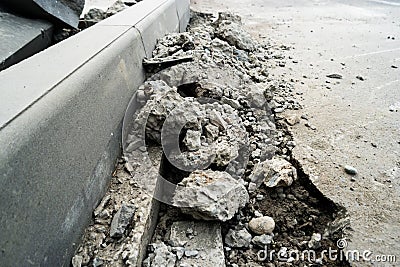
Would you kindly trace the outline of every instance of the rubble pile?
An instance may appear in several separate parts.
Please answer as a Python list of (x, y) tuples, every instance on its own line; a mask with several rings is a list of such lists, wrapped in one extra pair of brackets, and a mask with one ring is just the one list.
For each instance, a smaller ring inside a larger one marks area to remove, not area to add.
[[(330, 202), (309, 189), (301, 171), (293, 166), (291, 151), (295, 145), (285, 128), (298, 122), (298, 118), (284, 117), (280, 114), (287, 109), (301, 109), (290, 82), (283, 81), (269, 74), (271, 68), (284, 66), (284, 57), (280, 54), (289, 47), (255, 41), (243, 28), (240, 17), (222, 12), (216, 19), (212, 15), (193, 12), (191, 22), (187, 32), (170, 34), (159, 40), (151, 58), (144, 61), (149, 77), (146, 83), (138, 89), (134, 100), (137, 110), (131, 119), (132, 123), (125, 145), (124, 156), (128, 164), (127, 171), (132, 174), (137, 171), (135, 164), (142, 161), (148, 151), (154, 148), (162, 150), (163, 158), (159, 163), (160, 171), (174, 178), (164, 177), (174, 189), (169, 201), (161, 206), (160, 218), (142, 266), (215, 266), (217, 261), (219, 266), (310, 266), (317, 263), (326, 266), (339, 266), (330, 259), (299, 259), (291, 258), (289, 251), (312, 248), (317, 251), (328, 246), (334, 247), (333, 238), (339, 236), (344, 225), (342, 218), (335, 215), (336, 207)], [(133, 223), (126, 223), (138, 207), (126, 205), (110, 211), (115, 219), (108, 218), (105, 234), (113, 234), (113, 240), (109, 240), (107, 248), (114, 246), (112, 242), (123, 243)], [(91, 262), (100, 255), (96, 249), (86, 249), (92, 243), (86, 239), (80, 250), (90, 254)], [(281, 256), (260, 260), (260, 252), (267, 247)], [(130, 266), (132, 255), (126, 252), (117, 266)], [(121, 216), (121, 210), (129, 212)], [(213, 229), (211, 233), (203, 229)]]

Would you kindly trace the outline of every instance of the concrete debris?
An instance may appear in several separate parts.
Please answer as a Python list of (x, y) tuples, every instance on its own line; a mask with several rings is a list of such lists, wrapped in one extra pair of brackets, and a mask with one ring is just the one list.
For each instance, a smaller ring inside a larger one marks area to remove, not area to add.
[(72, 259), (72, 266), (75, 267), (81, 267), (82, 265), (83, 257), (79, 255), (75, 255)]
[[(176, 266), (202, 266), (206, 267), (225, 266), (225, 259), (223, 249), (223, 245), (221, 233), (221, 228), (219, 223), (215, 222), (187, 221), (177, 221), (172, 224), (170, 231), (170, 243), (184, 243), (184, 255), (178, 256), (178, 260)], [(196, 235), (191, 235), (187, 233), (196, 233)]]
[(101, 9), (97, 8), (91, 8), (85, 15), (84, 13), (84, 18), (85, 20), (89, 20), (97, 22), (99, 22), (107, 18), (106, 12)]
[(110, 17), (124, 10), (129, 7), (129, 6), (124, 3), (123, 1), (119, 0), (117, 0), (117, 1), (113, 3), (113, 5), (108, 8), (106, 12), (106, 16), (109, 17)]
[[(170, 175), (173, 189), (169, 200), (161, 208), (159, 220), (143, 266), (226, 266), (260, 266), (253, 258), (260, 249), (271, 244), (284, 252), (292, 248), (299, 250), (306, 249), (309, 243), (315, 248), (319, 237), (314, 235), (312, 243), (307, 233), (321, 231), (320, 227), (331, 222), (330, 213), (321, 206), (318, 198), (304, 188), (301, 182), (293, 183), (297, 178), (297, 171), (290, 163), (292, 149), (297, 145), (284, 128), (299, 123), (299, 117), (287, 115), (292, 110), (301, 109), (293, 85), (285, 80), (269, 74), (272, 68), (285, 65), (283, 51), (291, 48), (266, 42), (257, 43), (243, 30), (240, 17), (227, 13), (220, 13), (217, 21), (211, 15), (193, 12), (188, 32), (170, 34), (159, 40), (152, 58), (143, 63), (161, 68), (137, 92), (133, 103), (137, 109), (133, 116), (124, 146), (124, 174), (127, 168), (133, 186), (138, 186), (139, 177), (147, 182), (145, 173), (137, 171), (146, 168), (142, 159), (148, 157), (147, 153), (155, 148), (162, 156), (162, 163), (157, 156), (153, 161), (162, 174)], [(136, 266), (140, 254), (131, 235), (137, 226), (147, 215), (139, 216), (139, 211), (134, 212), (135, 226), (117, 240), (107, 235), (112, 216), (119, 205), (112, 198), (96, 211), (95, 222), (81, 252), (83, 265), (98, 259), (114, 266)], [(342, 229), (331, 227), (327, 234), (337, 235)], [(292, 258), (289, 267), (310, 263), (302, 261), (296, 262)], [(323, 236), (328, 245), (334, 245), (329, 237)], [(191, 58), (190, 62), (176, 62), (185, 58)], [(275, 259), (270, 266), (281, 266)], [(165, 62), (177, 64), (169, 67)], [(202, 221), (189, 221), (193, 218)]]
[(273, 231), (275, 227), (275, 222), (272, 217), (266, 216), (262, 216), (264, 217), (260, 217), (251, 219), (248, 225), (249, 225), (249, 229), (253, 232), (260, 235), (269, 234), (271, 234)]
[(201, 139), (202, 133), (201, 131), (187, 130), (186, 134), (184, 138), (183, 143), (185, 144), (189, 151), (195, 151), (200, 149), (201, 145)]
[(189, 214), (196, 219), (226, 221), (232, 218), (239, 209), (245, 206), (249, 199), (247, 191), (243, 184), (231, 177), (228, 173), (224, 172), (207, 170), (203, 171), (196, 171), (190, 174), (189, 177), (185, 178), (179, 183), (173, 198), (173, 204), (181, 209), (184, 213)]
[(297, 179), (297, 171), (289, 162), (282, 158), (274, 157), (273, 159), (264, 161), (260, 163), (255, 166), (253, 171), (249, 178), (251, 181), (259, 186), (264, 182), (266, 186), (271, 187), (287, 187), (291, 185), (293, 181)]
[(225, 238), (225, 242), (227, 246), (234, 248), (245, 248), (249, 247), (252, 239), (252, 235), (245, 229), (237, 230), (230, 229), (227, 234)]
[(171, 248), (164, 244), (165, 243), (159, 242), (161, 243), (154, 243), (150, 245), (152, 251), (146, 259), (144, 260), (143, 265), (145, 267), (175, 267), (175, 262), (176, 264), (177, 259), (175, 254), (171, 252)]
[(315, 250), (316, 249), (320, 248), (321, 246), (321, 240), (322, 238), (321, 234), (317, 233), (313, 233), (310, 240), (309, 240), (307, 244), (308, 244), (308, 247)]
[(121, 207), (114, 216), (112, 221), (111, 224), (110, 233), (110, 237), (114, 238), (121, 237), (125, 231), (127, 226), (131, 221), (133, 216), (136, 209), (136, 207), (132, 204), (127, 204), (123, 203)]
[(171, 56), (163, 58), (161, 58), (143, 59), (143, 66), (148, 73), (155, 73), (161, 70), (184, 62), (188, 62), (193, 60), (193, 57), (189, 55), (190, 56), (181, 56), (183, 57), (175, 56)]
[(124, 10), (129, 7), (126, 3), (120, 0), (117, 0), (115, 3), (106, 10), (105, 11), (101, 9), (97, 8), (93, 8), (88, 11), (83, 17), (84, 17), (84, 21), (91, 22), (90, 26), (105, 19), (114, 15)]

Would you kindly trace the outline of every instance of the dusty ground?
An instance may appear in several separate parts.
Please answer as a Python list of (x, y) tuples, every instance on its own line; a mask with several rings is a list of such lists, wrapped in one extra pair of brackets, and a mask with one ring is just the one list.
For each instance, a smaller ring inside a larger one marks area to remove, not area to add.
[[(400, 21), (400, 1), (289, 1), (243, 0), (224, 1), (220, 0), (196, 0), (191, 3), (195, 10), (215, 12), (219, 10), (229, 10), (242, 15), (247, 27), (257, 38), (269, 37), (295, 48), (287, 53), (293, 58), (283, 67), (277, 68), (274, 73), (294, 80), (297, 92), (302, 93), (301, 99), (305, 108), (296, 115), (306, 115), (309, 124), (316, 127), (316, 131), (305, 125), (305, 119), (291, 129), (292, 133), (297, 144), (294, 154), (314, 183), (325, 195), (346, 208), (350, 216), (353, 231), (347, 240), (349, 249), (362, 251), (369, 250), (375, 255), (397, 255), (399, 261), (400, 241), (400, 156)], [(342, 165), (351, 165), (358, 169), (358, 175), (352, 177), (344, 173)], [(343, 79), (330, 79), (325, 76), (334, 73), (342, 74)], [(380, 264), (375, 266), (397, 266), (394, 264)], [(357, 79), (356, 76), (361, 76), (363, 80)], [(370, 264), (363, 263), (359, 265), (365, 266)]]

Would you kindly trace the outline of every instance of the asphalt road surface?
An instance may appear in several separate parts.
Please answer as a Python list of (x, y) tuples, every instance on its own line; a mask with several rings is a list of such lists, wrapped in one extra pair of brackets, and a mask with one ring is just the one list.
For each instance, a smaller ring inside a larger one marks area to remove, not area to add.
[[(247, 29), (257, 38), (270, 38), (295, 48), (287, 53), (292, 57), (284, 68), (278, 68), (272, 71), (276, 75), (282, 75), (289, 79), (294, 78), (296, 91), (302, 94), (301, 103), (306, 107), (295, 114), (307, 116), (311, 125), (315, 126), (316, 130), (305, 127), (305, 120), (291, 129), (298, 147), (294, 148), (294, 154), (314, 183), (324, 194), (347, 209), (353, 230), (348, 239), (348, 249), (362, 251), (367, 250), (372, 252), (371, 260), (379, 260), (379, 255), (397, 255), (397, 264), (400, 264), (400, 1), (357, 0), (353, 1), (315, 1), (239, 0), (192, 0), (192, 9), (202, 11), (213, 12), (229, 10), (242, 16)], [(380, 263), (376, 261), (369, 263), (352, 263), (356, 266), (399, 266), (394, 263)], [(358, 174), (353, 177), (344, 172), (343, 165), (350, 165), (358, 169)], [(343, 79), (330, 79), (325, 76), (334, 73), (342, 75)]]

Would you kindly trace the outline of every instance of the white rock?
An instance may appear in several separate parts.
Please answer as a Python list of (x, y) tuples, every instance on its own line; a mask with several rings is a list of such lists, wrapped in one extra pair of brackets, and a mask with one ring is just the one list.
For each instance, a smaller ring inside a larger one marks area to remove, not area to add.
[(255, 218), (251, 219), (248, 225), (249, 229), (253, 232), (260, 235), (267, 234), (271, 234), (273, 231), (275, 227), (275, 222), (272, 217), (266, 216), (262, 216), (264, 217)]

